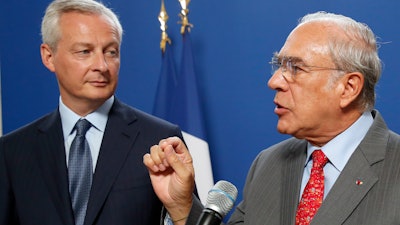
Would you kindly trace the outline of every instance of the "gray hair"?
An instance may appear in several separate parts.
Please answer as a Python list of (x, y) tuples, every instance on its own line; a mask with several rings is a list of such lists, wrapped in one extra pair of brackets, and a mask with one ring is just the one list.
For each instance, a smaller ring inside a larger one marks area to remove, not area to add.
[(42, 42), (49, 45), (51, 49), (56, 50), (56, 47), (61, 37), (61, 33), (59, 25), (59, 20), (62, 14), (69, 12), (74, 11), (87, 14), (104, 15), (112, 23), (116, 30), (119, 36), (121, 44), (122, 39), (123, 29), (121, 24), (116, 14), (110, 9), (101, 3), (94, 0), (54, 0), (47, 8), (45, 14), (42, 20), (41, 29)]
[(356, 21), (346, 16), (324, 12), (316, 12), (305, 16), (299, 20), (299, 25), (310, 22), (321, 22), (333, 24), (341, 28), (343, 33), (347, 38), (343, 39), (341, 35), (330, 35), (329, 48), (332, 59), (338, 68), (346, 72), (360, 72), (364, 77), (364, 85), (360, 95), (356, 103), (361, 109), (363, 111), (372, 110), (375, 104), (376, 95), (375, 92), (375, 86), (381, 76), (382, 68), (381, 61), (378, 55), (378, 48), (376, 38), (372, 30), (365, 24)]

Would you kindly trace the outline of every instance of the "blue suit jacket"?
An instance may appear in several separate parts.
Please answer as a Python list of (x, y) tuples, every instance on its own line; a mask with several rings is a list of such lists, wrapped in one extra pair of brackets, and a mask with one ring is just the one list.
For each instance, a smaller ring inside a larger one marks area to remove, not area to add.
[[(159, 224), (162, 205), (153, 191), (148, 172), (143, 163), (143, 155), (148, 152), (151, 146), (158, 143), (160, 139), (172, 136), (182, 137), (179, 127), (154, 117), (115, 100), (114, 104), (110, 111), (95, 170), (85, 223), (85, 225), (114, 225), (135, 224), (142, 225)], [(68, 188), (68, 182), (64, 142), (59, 111), (55, 111), (28, 125), (0, 138), (0, 225), (22, 224), (39, 225), (73, 225), (74, 223)]]

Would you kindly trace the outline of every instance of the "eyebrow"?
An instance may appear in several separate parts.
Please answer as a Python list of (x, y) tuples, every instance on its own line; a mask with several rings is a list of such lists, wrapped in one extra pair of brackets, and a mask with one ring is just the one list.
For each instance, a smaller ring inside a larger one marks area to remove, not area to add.
[[(94, 44), (87, 42), (77, 42), (72, 45), (72, 49), (82, 47), (91, 48), (95, 46)], [(116, 42), (110, 42), (108, 43), (104, 46), (105, 49), (110, 47), (114, 47), (116, 46), (118, 50), (120, 45)]]
[(302, 58), (293, 56), (280, 56), (278, 52), (275, 52), (273, 55), (273, 59), (276, 59), (281, 62), (282, 60), (286, 60), (296, 63), (301, 63), (305, 64), (304, 60)]

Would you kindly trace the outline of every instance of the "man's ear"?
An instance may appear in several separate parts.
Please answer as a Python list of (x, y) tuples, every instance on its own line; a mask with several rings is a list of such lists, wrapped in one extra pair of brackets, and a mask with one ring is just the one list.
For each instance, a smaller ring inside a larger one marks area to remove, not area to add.
[(48, 44), (41, 44), (40, 49), (41, 54), (42, 62), (51, 72), (55, 72), (55, 67), (53, 62), (54, 58), (53, 50), (52, 50)]
[(363, 88), (364, 82), (364, 77), (361, 73), (357, 72), (352, 72), (344, 75), (341, 79), (342, 85), (343, 83), (343, 88), (341, 96), (340, 105), (343, 109), (344, 108), (355, 102), (358, 97), (360, 94)]

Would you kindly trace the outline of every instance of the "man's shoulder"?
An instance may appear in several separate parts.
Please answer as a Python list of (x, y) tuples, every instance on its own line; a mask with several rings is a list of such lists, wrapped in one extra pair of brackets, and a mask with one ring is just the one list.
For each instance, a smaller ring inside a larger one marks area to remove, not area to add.
[(56, 111), (53, 111), (39, 118), (35, 119), (35, 120), (16, 129), (11, 131), (8, 133), (2, 136), (1, 139), (5, 139), (14, 137), (22, 135), (26, 135), (26, 134), (35, 132), (39, 129), (43, 129), (48, 126), (52, 124), (59, 119), (59, 116)]
[(300, 151), (298, 150), (301, 149), (306, 150), (307, 146), (307, 141), (302, 139), (298, 139), (294, 137), (292, 137), (277, 143), (265, 149), (260, 153), (261, 155), (278, 154), (284, 154), (282, 155), (288, 154), (292, 154)]
[(282, 162), (290, 158), (294, 159), (302, 156), (306, 154), (307, 148), (307, 141), (299, 139), (293, 137), (282, 141), (267, 148), (261, 151), (256, 158), (252, 164), (265, 165), (277, 165), (278, 162)]
[(117, 113), (125, 119), (130, 120), (139, 121), (139, 123), (153, 124), (158, 126), (167, 127), (177, 127), (177, 125), (171, 123), (161, 118), (155, 116), (149, 113), (137, 108), (127, 104), (118, 100), (116, 100), (114, 106), (112, 110)]
[(37, 119), (8, 133), (0, 137), (0, 151), (3, 152), (3, 151), (8, 152), (10, 157), (14, 156), (18, 158), (21, 154), (24, 155), (33, 150), (37, 149), (37, 146), (41, 144), (48, 144), (43, 142), (49, 139), (41, 139), (44, 137), (42, 134), (52, 134), (52, 140), (58, 140), (55, 136), (62, 138), (62, 129), (59, 114), (52, 112)]

